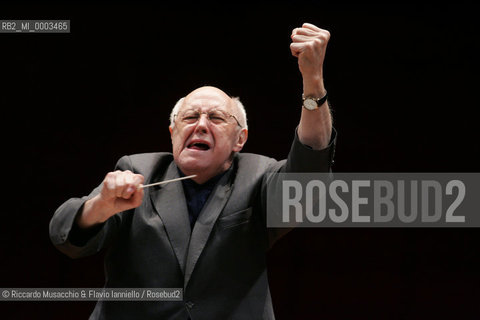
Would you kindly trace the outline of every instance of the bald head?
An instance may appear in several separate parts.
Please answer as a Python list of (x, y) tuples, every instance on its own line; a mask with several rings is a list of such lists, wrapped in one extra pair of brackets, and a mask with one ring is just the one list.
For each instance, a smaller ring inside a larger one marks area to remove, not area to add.
[(176, 114), (178, 114), (181, 109), (186, 106), (195, 107), (209, 106), (222, 108), (233, 114), (238, 120), (242, 128), (248, 129), (246, 113), (245, 109), (238, 97), (231, 97), (218, 88), (211, 86), (204, 86), (190, 92), (188, 95), (178, 100), (171, 112), (170, 117), (170, 127), (175, 127), (174, 118)]
[(201, 99), (208, 99), (212, 97), (217, 97), (221, 100), (223, 100), (227, 102), (231, 102), (231, 98), (225, 92), (218, 88), (211, 86), (204, 86), (194, 90), (185, 97), (187, 101), (193, 97)]

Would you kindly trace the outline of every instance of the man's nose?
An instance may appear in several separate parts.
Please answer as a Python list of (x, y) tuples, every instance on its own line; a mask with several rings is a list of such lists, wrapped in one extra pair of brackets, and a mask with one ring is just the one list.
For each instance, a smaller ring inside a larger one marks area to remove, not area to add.
[(198, 120), (195, 131), (208, 132), (209, 119), (207, 114), (201, 113), (199, 116)]

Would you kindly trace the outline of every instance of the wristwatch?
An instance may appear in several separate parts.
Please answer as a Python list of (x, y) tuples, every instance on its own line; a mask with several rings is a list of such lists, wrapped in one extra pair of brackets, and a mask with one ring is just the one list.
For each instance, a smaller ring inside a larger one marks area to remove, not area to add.
[(327, 99), (328, 93), (327, 95), (327, 91), (324, 96), (325, 97), (320, 98), (310, 97), (305, 97), (304, 94), (302, 94), (303, 106), (305, 108), (308, 110), (313, 110), (317, 109), (322, 105), (324, 104)]

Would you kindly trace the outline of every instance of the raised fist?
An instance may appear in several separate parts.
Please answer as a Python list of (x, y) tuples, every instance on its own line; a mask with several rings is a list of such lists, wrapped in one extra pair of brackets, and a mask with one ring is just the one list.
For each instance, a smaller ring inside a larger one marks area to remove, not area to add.
[(304, 78), (323, 78), (323, 65), (327, 44), (330, 38), (330, 33), (326, 30), (321, 29), (314, 25), (309, 23), (304, 23), (301, 28), (295, 28), (292, 32), (291, 36), (292, 40), (290, 47), (293, 56), (297, 57), (300, 71)]

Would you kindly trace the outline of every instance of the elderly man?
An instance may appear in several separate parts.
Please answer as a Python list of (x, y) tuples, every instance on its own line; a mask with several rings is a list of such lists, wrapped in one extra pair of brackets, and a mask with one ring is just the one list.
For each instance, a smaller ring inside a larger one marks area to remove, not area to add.
[[(297, 57), (304, 88), (300, 122), (287, 160), (279, 161), (259, 155), (240, 153), (248, 137), (246, 114), (240, 101), (213, 87), (200, 87), (178, 101), (172, 112), (170, 128), (173, 153), (155, 153), (126, 156), (120, 159), (114, 171), (107, 174), (102, 184), (87, 197), (70, 199), (57, 209), (51, 221), (50, 228), (51, 239), (58, 249), (74, 258), (93, 254), (104, 248), (108, 249), (105, 260), (106, 287), (133, 288), (139, 287), (160, 288), (184, 288), (184, 301), (128, 302), (99, 301), (90, 318), (97, 319), (274, 319), (266, 272), (265, 252), (280, 233), (265, 227), (265, 175), (270, 172), (325, 172), (330, 170), (335, 139), (323, 81), (322, 69), (329, 33), (311, 24), (306, 23), (292, 31), (291, 52)], [(181, 177), (196, 174), (193, 180), (185, 180), (145, 189), (139, 188), (144, 184)]]

